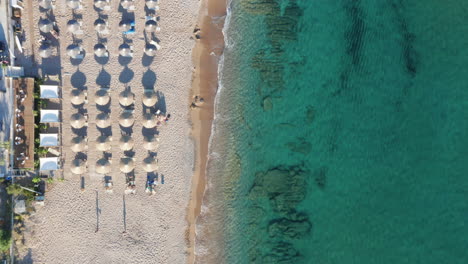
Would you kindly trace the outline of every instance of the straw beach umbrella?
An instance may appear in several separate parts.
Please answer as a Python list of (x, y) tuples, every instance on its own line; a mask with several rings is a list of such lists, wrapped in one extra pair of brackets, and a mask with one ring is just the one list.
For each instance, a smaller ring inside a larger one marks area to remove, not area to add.
[(120, 56), (126, 57), (130, 57), (132, 53), (131, 48), (128, 44), (125, 43), (121, 45), (120, 44), (119, 51)]
[(157, 8), (158, 2), (159, 1), (153, 0), (147, 0), (146, 3), (146, 7), (147, 5), (148, 9), (152, 10)]
[(157, 102), (158, 101), (157, 97), (156, 92), (152, 90), (147, 90), (149, 91), (145, 91), (143, 95), (143, 104), (148, 107), (150, 107), (154, 106)]
[(94, 24), (95, 28), (95, 30), (99, 33), (106, 33), (107, 31), (107, 26), (106, 22), (102, 19), (97, 19)]
[(119, 24), (119, 29), (124, 32), (125, 32), (131, 29), (131, 24), (127, 21), (121, 21)]
[(156, 55), (157, 47), (155, 45), (151, 44), (147, 44), (144, 51), (146, 55), (152, 57)]
[(104, 158), (100, 158), (96, 163), (96, 173), (103, 174), (105, 174), (111, 172), (110, 162), (106, 159)]
[(153, 157), (149, 156), (143, 160), (143, 169), (147, 172), (152, 172), (157, 170), (158, 168), (158, 164), (156, 160)]
[(82, 114), (78, 113), (75, 113), (74, 115), (73, 113), (70, 119), (70, 124), (73, 128), (78, 129), (84, 127), (86, 123), (86, 119), (85, 118)]
[(44, 43), (40, 46), (39, 51), (39, 53), (40, 57), (45, 58), (49, 58), (52, 54), (52, 50), (50, 45), (46, 43)]
[(75, 33), (80, 30), (80, 26), (81, 27), (78, 21), (73, 19), (73, 20), (68, 21), (67, 26), (68, 31), (72, 33)]
[(145, 31), (150, 32), (155, 32), (157, 28), (157, 22), (155, 20), (149, 19), (151, 20), (147, 20), (145, 24)]
[(72, 44), (67, 47), (67, 54), (72, 58), (77, 59), (81, 52), (81, 50), (79, 46), (75, 44)]
[(119, 142), (120, 144), (120, 149), (123, 151), (128, 151), (132, 149), (134, 145), (134, 141), (133, 141), (132, 137), (131, 137), (127, 135), (122, 135)]
[(81, 4), (80, 5), (80, 0), (67, 0), (66, 3), (67, 1), (67, 6), (72, 9), (75, 10), (80, 8)]
[(87, 149), (86, 140), (84, 137), (78, 136), (73, 138), (72, 137), (71, 144), (71, 150), (76, 153), (77, 152), (81, 152)]
[(52, 7), (52, 1), (50, 0), (39, 0), (39, 6), (44, 9), (47, 10), (52, 9), (53, 5)]
[(101, 90), (97, 90), (95, 94), (95, 103), (99, 105), (107, 105), (110, 101), (110, 97), (108, 91), (104, 89), (99, 89)]
[(53, 23), (48, 19), (41, 19), (39, 22), (39, 28), (41, 32), (45, 33), (49, 33), (53, 28)]
[(105, 128), (110, 126), (111, 124), (110, 117), (109, 119), (109, 114), (101, 112), (101, 113), (97, 115), (96, 120), (96, 125), (100, 128)]
[(97, 57), (107, 57), (108, 55), (107, 49), (106, 49), (105, 45), (101, 44), (103, 43), (99, 43), (94, 46), (94, 52)]
[(130, 112), (124, 112), (120, 115), (119, 120), (119, 124), (123, 127), (131, 127), (134, 123), (134, 118), (132, 113)]
[(146, 128), (154, 128), (157, 124), (157, 123), (156, 119), (154, 115), (150, 113), (147, 113), (143, 115), (143, 126)]
[(80, 105), (84, 103), (86, 99), (85, 93), (81, 90), (77, 89), (73, 89), (72, 91), (71, 89), (71, 97), (70, 99), (72, 104), (76, 105)]
[(130, 106), (132, 103), (133, 105), (135, 95), (129, 90), (127, 89), (123, 91), (119, 94), (119, 101), (122, 106)]
[(125, 173), (129, 173), (134, 170), (135, 164), (134, 166), (134, 161), (133, 159), (128, 157), (123, 157), (125, 158), (121, 158), (120, 163), (120, 168), (121, 172)]
[(152, 151), (156, 149), (159, 145), (159, 138), (158, 138), (154, 136), (146, 136), (148, 137), (144, 137), (143, 146), (145, 150)]
[(110, 146), (111, 138), (112, 137), (101, 135), (103, 136), (99, 136), (96, 141), (96, 149), (99, 151), (107, 151), (111, 149), (111, 144)]
[(122, 8), (127, 9), (125, 10), (130, 9), (131, 9), (132, 6), (134, 6), (134, 1), (132, 0), (122, 0), (120, 4), (121, 4)]
[(95, 0), (94, 2), (94, 6), (97, 8), (102, 10), (103, 9), (108, 5), (108, 2), (104, 0)]
[(86, 164), (83, 160), (79, 159), (75, 159), (72, 161), (71, 168), (71, 172), (78, 175), (83, 174), (86, 172)]

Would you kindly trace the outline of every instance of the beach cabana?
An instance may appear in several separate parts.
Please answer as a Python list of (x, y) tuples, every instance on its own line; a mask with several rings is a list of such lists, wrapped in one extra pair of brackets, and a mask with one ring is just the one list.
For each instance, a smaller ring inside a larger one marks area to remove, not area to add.
[(119, 55), (125, 57), (132, 57), (133, 55), (132, 49), (131, 48), (128, 44), (124, 43), (125, 44), (120, 45), (119, 50)]
[(79, 129), (85, 126), (86, 124), (86, 119), (83, 115), (79, 113), (74, 113), (76, 114), (72, 114), (70, 120), (70, 124), (73, 128), (78, 129)]
[(156, 0), (146, 0), (146, 4), (147, 8), (151, 10), (155, 10), (159, 9), (158, 6), (158, 1)]
[(134, 123), (134, 117), (132, 113), (130, 112), (124, 111), (126, 112), (122, 112), (119, 118), (119, 124), (123, 127), (131, 127)]
[(60, 122), (59, 115), (59, 110), (40, 110), (40, 122), (43, 123), (55, 123)]
[(121, 172), (125, 173), (129, 173), (134, 170), (135, 164), (134, 166), (134, 161), (133, 159), (128, 157), (125, 157), (120, 159), (120, 168)]
[(110, 173), (111, 171), (110, 163), (107, 159), (103, 158), (100, 158), (96, 163), (96, 167), (95, 169), (96, 173), (103, 174)]
[(120, 5), (121, 3), (122, 8), (126, 10), (133, 10), (135, 9), (134, 2), (133, 0), (121, 0)]
[(119, 141), (120, 144), (119, 145), (121, 150), (126, 151), (128, 151), (132, 149), (134, 145), (134, 141), (133, 141), (132, 137), (131, 137), (127, 135), (122, 135)]
[(143, 104), (148, 107), (150, 107), (154, 106), (157, 102), (158, 101), (157, 96), (155, 91), (151, 90), (146, 90), (143, 95)]
[(127, 89), (123, 91), (119, 94), (119, 103), (123, 106), (129, 106), (134, 103), (134, 99), (135, 95), (129, 90)]
[(72, 138), (71, 143), (71, 150), (76, 153), (79, 152), (85, 151), (87, 149), (86, 138), (79, 136)]
[(108, 10), (110, 8), (109, 1), (110, 0), (96, 0), (94, 1), (94, 5), (97, 9), (104, 10)]
[(150, 113), (145, 113), (143, 116), (143, 120), (142, 122), (144, 127), (147, 128), (154, 128), (157, 124), (157, 123), (156, 119), (154, 115)]
[(95, 30), (99, 33), (103, 34), (108, 32), (107, 24), (104, 20), (99, 18), (99, 19), (96, 20), (94, 24), (95, 28)]
[(109, 119), (109, 114), (102, 112), (101, 113), (97, 115), (96, 120), (96, 125), (100, 128), (105, 128), (110, 126), (111, 124), (110, 117)]
[(158, 165), (157, 160), (150, 156), (149, 156), (143, 160), (143, 169), (147, 172), (153, 172), (157, 170), (158, 169)]
[(38, 3), (40, 7), (46, 10), (52, 9), (53, 8), (52, 1), (53, 0), (39, 0)]
[(79, 33), (80, 29), (81, 29), (81, 25), (80, 24), (77, 20), (73, 19), (74, 20), (69, 20), (67, 24), (67, 27), (68, 31), (74, 34)]
[(155, 20), (151, 19), (150, 19), (145, 22), (145, 31), (151, 33), (151, 32), (155, 32), (156, 31), (158, 27), (157, 26), (157, 22)]
[(110, 101), (110, 97), (108, 91), (104, 89), (99, 89), (101, 90), (97, 90), (95, 94), (95, 103), (99, 105), (107, 105)]
[(86, 162), (81, 159), (74, 159), (72, 162), (71, 167), (70, 169), (72, 173), (79, 175), (84, 174), (86, 171)]
[(81, 7), (81, 1), (79, 0), (66, 0), (67, 6), (72, 9), (74, 10), (82, 8)]
[(46, 33), (50, 33), (53, 28), (53, 23), (48, 19), (41, 19), (39, 22), (39, 28), (41, 32)]
[(109, 54), (105, 45), (101, 43), (99, 43), (94, 46), (94, 52), (97, 57), (108, 57), (109, 55)]
[(52, 49), (50, 45), (51, 44), (43, 43), (39, 48), (39, 53), (40, 57), (45, 58), (49, 58), (52, 54)]
[(154, 151), (159, 145), (159, 138), (158, 138), (154, 136), (146, 136), (148, 137), (144, 137), (143, 146), (144, 149), (150, 151)]
[(59, 98), (59, 87), (55, 85), (40, 85), (40, 98), (45, 99), (50, 99)]
[(111, 148), (110, 141), (111, 143), (111, 137), (102, 135), (103, 136), (99, 136), (96, 141), (96, 149), (99, 151), (109, 151)]
[(48, 157), (44, 158), (40, 158), (40, 163), (39, 170), (41, 171), (45, 171), (58, 170), (59, 168), (59, 158), (57, 157)]
[(75, 44), (72, 44), (67, 47), (67, 53), (71, 58), (76, 59), (82, 58), (81, 49), (81, 47)]
[(144, 52), (147, 56), (152, 57), (156, 55), (157, 47), (155, 45), (151, 44), (147, 44), (145, 47)]
[(83, 91), (79, 89), (72, 89), (70, 95), (70, 99), (72, 104), (77, 105), (81, 105), (81, 104), (85, 103), (86, 99), (86, 93)]
[(50, 134), (46, 134), (40, 133), (40, 146), (49, 147), (54, 147), (58, 146), (58, 134), (54, 133)]

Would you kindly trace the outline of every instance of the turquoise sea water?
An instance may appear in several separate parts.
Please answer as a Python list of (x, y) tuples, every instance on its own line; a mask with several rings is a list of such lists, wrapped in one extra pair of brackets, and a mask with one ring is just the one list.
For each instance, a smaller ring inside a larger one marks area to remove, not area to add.
[[(208, 171), (209, 185), (200, 224), (198, 251), (200, 263), (372, 263), (468, 263), (468, 99), (468, 2), (451, 0), (366, 0), (233, 0), (230, 6), (230, 17), (225, 31), (227, 43), (223, 65), (220, 69), (220, 89)], [(207, 234), (213, 239), (202, 239)]]

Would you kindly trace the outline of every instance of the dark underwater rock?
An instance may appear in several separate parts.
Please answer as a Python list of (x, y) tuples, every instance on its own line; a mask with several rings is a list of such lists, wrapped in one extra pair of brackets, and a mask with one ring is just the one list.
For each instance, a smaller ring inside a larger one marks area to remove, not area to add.
[(268, 226), (268, 232), (271, 237), (280, 237), (278, 238), (286, 237), (292, 239), (298, 239), (310, 233), (311, 228), (312, 226), (306, 214), (300, 214), (301, 216), (297, 219), (293, 219), (285, 218), (275, 219), (270, 222)]

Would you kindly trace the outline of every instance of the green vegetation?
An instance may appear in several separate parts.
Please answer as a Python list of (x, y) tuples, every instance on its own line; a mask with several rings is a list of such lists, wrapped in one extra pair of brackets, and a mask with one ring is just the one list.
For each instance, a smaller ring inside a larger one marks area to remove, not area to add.
[(9, 250), (10, 246), (12, 241), (11, 234), (10, 230), (6, 228), (2, 228), (0, 231), (0, 251), (3, 252)]

